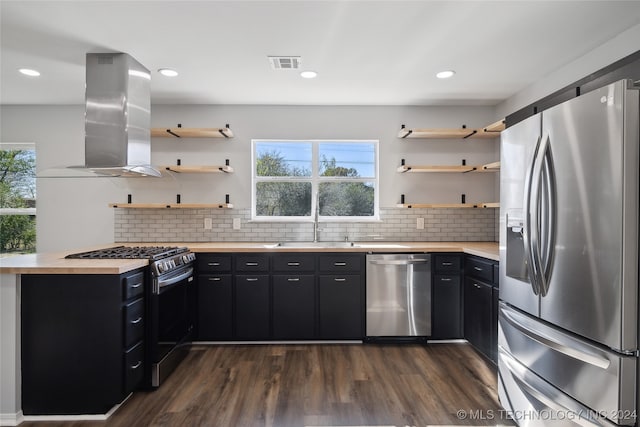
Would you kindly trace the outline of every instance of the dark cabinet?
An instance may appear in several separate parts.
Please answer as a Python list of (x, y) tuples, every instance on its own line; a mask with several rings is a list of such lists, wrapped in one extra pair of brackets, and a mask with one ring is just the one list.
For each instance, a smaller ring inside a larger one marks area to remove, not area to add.
[(497, 358), (498, 323), (499, 269), (499, 263), (488, 259), (467, 255), (465, 259), (464, 317), (464, 337), (483, 354), (495, 363)]
[(221, 340), (228, 340), (233, 338), (233, 303), (232, 274), (202, 274), (198, 275), (197, 316), (198, 320), (197, 325), (197, 331), (198, 340), (202, 341)]
[(314, 303), (315, 275), (276, 275), (272, 276), (273, 284), (273, 339), (313, 339), (315, 335), (315, 310)]
[(270, 339), (270, 295), (269, 274), (245, 275), (235, 275), (235, 308), (236, 338), (241, 339), (253, 340)]
[(489, 357), (491, 353), (491, 329), (493, 322), (491, 317), (492, 313), (492, 286), (476, 279), (472, 277), (465, 277), (465, 311), (464, 328), (465, 338), (482, 353)]
[(458, 254), (437, 254), (433, 256), (434, 261), (433, 265), (432, 296), (432, 333), (431, 338), (436, 339), (458, 339), (463, 337), (462, 324), (462, 256)]
[(319, 261), (318, 300), (319, 322), (319, 339), (362, 339), (364, 335), (364, 312), (363, 308), (364, 300), (364, 268), (365, 256), (361, 254), (319, 254)]
[(141, 384), (144, 374), (144, 327), (145, 323), (144, 290), (144, 272), (140, 270), (121, 275), (55, 275), (51, 274), (23, 275), (21, 288), (22, 396), (22, 407), (24, 415), (55, 414), (105, 414)]
[(198, 278), (197, 325), (199, 341), (241, 340), (363, 339), (364, 326), (364, 254), (354, 253), (324, 253), (284, 252), (285, 253), (197, 254)]

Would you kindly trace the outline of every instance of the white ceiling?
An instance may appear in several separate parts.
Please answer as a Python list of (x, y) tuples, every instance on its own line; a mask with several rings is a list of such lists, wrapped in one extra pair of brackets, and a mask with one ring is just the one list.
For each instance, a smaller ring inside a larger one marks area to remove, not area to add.
[[(225, 104), (370, 105), (494, 105), (640, 22), (640, 1), (301, 1), (212, 1), (58, 1), (0, 0), (1, 48), (0, 104), (84, 104), (85, 56), (86, 52), (127, 52), (152, 71), (152, 103)], [(294, 71), (271, 70), (267, 55), (301, 55), (303, 68), (319, 72), (317, 79), (304, 80)], [(16, 71), (23, 67), (35, 68), (43, 74), (38, 78), (27, 78)], [(449, 80), (437, 80), (434, 75), (442, 69), (454, 69), (458, 73)], [(181, 74), (171, 80), (155, 72), (162, 67), (174, 68)]]

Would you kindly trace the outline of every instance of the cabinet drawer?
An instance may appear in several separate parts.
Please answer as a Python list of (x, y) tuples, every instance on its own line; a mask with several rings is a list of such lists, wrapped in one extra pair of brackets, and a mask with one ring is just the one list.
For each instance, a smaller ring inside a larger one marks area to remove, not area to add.
[(143, 379), (144, 369), (144, 346), (142, 341), (128, 351), (124, 353), (124, 380), (125, 394), (126, 394), (136, 389)]
[(325, 255), (319, 255), (319, 267), (322, 272), (359, 272), (361, 269), (362, 261), (364, 256), (359, 254), (329, 254)]
[(487, 260), (483, 260), (478, 258), (472, 257), (467, 257), (465, 261), (465, 275), (471, 277), (477, 278), (492, 284), (493, 278), (493, 266), (491, 262)]
[(244, 272), (263, 271), (269, 271), (269, 259), (268, 255), (264, 254), (250, 254), (248, 255), (236, 255), (236, 271)]
[(144, 334), (144, 300), (140, 298), (124, 306), (124, 317), (125, 321), (124, 328), (125, 348), (129, 348), (134, 344), (142, 339)]
[(434, 284), (437, 284), (443, 286), (450, 286), (459, 287), (460, 285), (460, 276), (458, 275), (439, 275), (439, 274), (434, 276)]
[(140, 272), (123, 278), (123, 282), (124, 292), (123, 290), (124, 299), (127, 300), (135, 297), (142, 294), (144, 290), (144, 273)]
[(197, 254), (197, 265), (198, 271), (202, 273), (213, 272), (227, 272), (231, 271), (231, 255), (207, 254)]
[(461, 268), (461, 256), (457, 255), (434, 255), (434, 268), (436, 272), (458, 272)]
[(273, 256), (273, 270), (276, 271), (288, 272), (305, 271), (315, 271), (315, 254), (287, 253), (282, 254), (277, 254)]

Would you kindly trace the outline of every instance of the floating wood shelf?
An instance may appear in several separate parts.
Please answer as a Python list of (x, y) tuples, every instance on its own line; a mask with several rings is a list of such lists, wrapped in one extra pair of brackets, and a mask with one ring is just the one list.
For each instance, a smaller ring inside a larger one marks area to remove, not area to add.
[(482, 128), (468, 128), (464, 126), (461, 128), (425, 128), (407, 129), (404, 124), (398, 134), (398, 138), (404, 139), (411, 138), (438, 139), (463, 139), (496, 138), (505, 127), (504, 120), (501, 120)]
[(421, 203), (410, 204), (404, 203), (406, 204), (397, 204), (396, 207), (401, 208), (495, 208), (499, 207), (499, 203), (469, 203), (447, 204), (444, 203), (440, 204), (419, 204)]
[(424, 165), (420, 166), (402, 165), (397, 168), (397, 172), (404, 173), (408, 172), (413, 173), (456, 173), (479, 172), (495, 172), (499, 170), (500, 162), (496, 162), (483, 165)]
[(228, 209), (233, 208), (233, 204), (228, 203), (210, 204), (201, 204), (179, 203), (168, 204), (158, 203), (111, 203), (108, 207), (130, 209), (207, 209), (211, 208)]
[(173, 166), (161, 166), (166, 170), (177, 173), (233, 173), (234, 169), (230, 166), (226, 165), (222, 166), (192, 166), (177, 165)]
[(170, 128), (151, 128), (151, 137), (165, 137), (188, 138), (233, 138), (233, 133), (228, 125), (224, 128), (183, 128), (179, 125), (178, 127)]

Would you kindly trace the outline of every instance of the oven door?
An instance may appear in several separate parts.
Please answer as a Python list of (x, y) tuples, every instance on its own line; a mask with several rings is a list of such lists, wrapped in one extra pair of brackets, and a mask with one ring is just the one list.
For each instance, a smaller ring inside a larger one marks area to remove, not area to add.
[(194, 291), (194, 269), (190, 264), (185, 267), (167, 274), (154, 278), (150, 300), (150, 318), (148, 323), (150, 327), (149, 340), (149, 350), (150, 382), (152, 387), (158, 387), (163, 380), (171, 373), (188, 352), (193, 328), (190, 299)]

